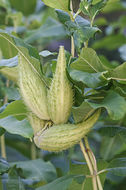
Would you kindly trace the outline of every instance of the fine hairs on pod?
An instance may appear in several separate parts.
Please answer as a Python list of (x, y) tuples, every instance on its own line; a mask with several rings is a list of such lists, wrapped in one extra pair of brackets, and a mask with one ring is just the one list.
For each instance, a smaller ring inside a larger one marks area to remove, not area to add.
[(63, 124), (67, 122), (70, 115), (73, 102), (73, 92), (72, 87), (67, 77), (66, 70), (66, 61), (64, 47), (60, 45), (56, 68), (51, 85), (49, 90), (48, 91), (48, 109), (50, 117), (54, 124)]

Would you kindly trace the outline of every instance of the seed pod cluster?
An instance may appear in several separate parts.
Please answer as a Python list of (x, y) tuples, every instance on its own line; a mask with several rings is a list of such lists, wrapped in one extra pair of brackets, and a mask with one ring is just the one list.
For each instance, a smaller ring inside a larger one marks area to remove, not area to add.
[(60, 46), (59, 53), (57, 61), (56, 70), (54, 75), (49, 89), (47, 89), (44, 83), (32, 67), (20, 53), (19, 56), (19, 81), (20, 91), (26, 105), (30, 111), (28, 117), (29, 120), (33, 128), (34, 132), (34, 141), (36, 145), (40, 148), (45, 150), (58, 152), (69, 148), (80, 141), (90, 130), (99, 117), (100, 111), (97, 111), (89, 118), (87, 120), (75, 125), (76, 124), (71, 124), (67, 123), (71, 112), (73, 101), (73, 91), (70, 83), (67, 77), (66, 70), (66, 62), (64, 48), (63, 46)]
[(82, 138), (89, 132), (92, 127), (96, 122), (99, 116), (100, 112), (98, 109), (95, 114), (85, 121), (76, 125), (72, 124), (65, 124), (55, 125), (44, 131), (40, 131), (34, 138), (34, 140), (37, 146), (42, 149), (49, 151), (53, 151), (58, 152), (67, 149), (76, 144), (80, 142), (81, 138)]

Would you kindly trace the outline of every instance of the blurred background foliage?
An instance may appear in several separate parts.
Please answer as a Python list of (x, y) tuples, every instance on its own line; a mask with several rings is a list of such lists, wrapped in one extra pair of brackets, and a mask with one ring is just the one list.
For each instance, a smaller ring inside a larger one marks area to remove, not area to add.
[[(37, 149), (28, 138), (12, 134), (10, 128), (5, 131), (3, 128), (0, 128), (0, 136), (5, 132), (7, 160), (6, 162), (1, 156), (0, 163), (0, 172), (1, 176), (0, 185), (0, 189), (6, 189), (12, 190), (17, 189), (39, 189), (40, 186), (52, 181), (58, 177), (62, 177), (70, 171), (70, 175), (82, 171), (78, 163), (77, 167), (71, 167), (70, 159), (72, 160), (72, 164), (81, 162), (83, 158), (82, 154), (78, 146), (57, 154), (44, 151)], [(59, 45), (64, 45), (66, 50), (70, 51), (70, 38), (63, 24), (59, 22), (57, 15), (54, 9), (48, 7), (40, 0), (0, 0), (0, 28), (16, 36), (21, 38), (26, 42), (37, 48), (41, 56), (41, 62), (45, 64), (43, 69), (47, 76), (51, 75), (50, 64), (52, 72), (55, 69), (56, 57)], [(94, 25), (99, 27), (101, 31), (96, 34), (89, 42), (89, 46), (96, 50), (102, 61), (107, 64), (111, 62), (113, 67), (118, 65), (126, 61), (126, 4), (125, 0), (109, 0), (107, 4), (101, 12), (97, 16), (95, 20)], [(115, 131), (115, 135), (111, 135), (110, 132), (104, 134), (104, 126), (110, 127), (114, 125), (126, 127), (126, 117), (118, 121), (112, 121), (104, 114), (97, 124), (95, 132), (91, 133), (89, 137), (90, 144), (98, 160), (103, 159), (104, 163), (99, 162), (98, 166), (101, 167), (108, 164), (112, 167), (121, 161), (115, 158), (119, 157), (126, 157), (125, 133), (122, 131)], [(15, 67), (4, 67), (2, 66), (9, 63), (9, 61), (15, 65), (17, 64), (17, 57), (16, 59), (17, 51), (7, 42), (6, 44), (1, 37), (0, 40), (0, 113), (4, 114), (3, 111), (9, 104), (16, 109), (13, 103), (14, 100), (19, 101), (16, 106), (21, 108), (19, 114), (22, 118), (25, 113), (25, 108), (20, 107), (20, 97), (16, 82), (17, 82), (17, 71)], [(106, 190), (125, 190), (126, 182), (126, 168), (125, 166), (124, 173), (120, 176), (113, 172), (109, 172), (106, 176), (104, 188)], [(5, 116), (0, 115), (0, 126), (3, 121), (5, 126), (7, 121), (8, 126), (12, 127), (10, 118), (7, 119), (8, 115), (14, 115), (9, 106), (5, 113)], [(64, 182), (73, 184), (69, 188), (75, 190), (79, 189), (81, 182), (78, 184), (76, 178), (72, 183), (72, 178), (63, 178)], [(126, 89), (122, 83), (117, 89), (126, 97)], [(76, 12), (79, 4), (79, 0), (74, 0), (73, 3), (74, 11)], [(91, 190), (87, 183), (85, 190)], [(87, 19), (86, 15), (81, 14), (81, 16)], [(103, 130), (96, 130), (101, 127), (102, 125)], [(110, 162), (115, 159), (116, 163)], [(124, 90), (122, 92), (121, 87), (122, 85)], [(86, 172), (86, 167), (83, 162), (83, 164)], [(1, 183), (1, 179), (4, 185), (4, 188)], [(126, 159), (124, 160), (125, 165), (126, 166)], [(16, 186), (20, 183), (20, 187)], [(5, 123), (4, 118), (6, 118)]]

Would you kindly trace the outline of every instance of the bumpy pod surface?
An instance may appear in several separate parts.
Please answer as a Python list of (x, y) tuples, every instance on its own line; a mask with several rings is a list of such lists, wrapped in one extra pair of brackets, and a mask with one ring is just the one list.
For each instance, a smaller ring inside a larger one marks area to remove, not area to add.
[(66, 123), (70, 115), (71, 110), (73, 101), (73, 91), (69, 81), (67, 78), (66, 71), (66, 62), (64, 48), (63, 46), (60, 46), (59, 53), (57, 61), (56, 70), (51, 84), (50, 89), (48, 92), (48, 108), (50, 117), (52, 121), (56, 124)]
[(49, 120), (50, 119), (49, 117), (47, 105), (47, 96), (46, 87), (44, 83), (41, 79), (33, 69), (31, 65), (27, 62), (21, 54), (19, 54), (19, 85), (21, 94), (25, 103), (29, 109), (30, 110), (41, 119), (45, 120)]
[(28, 115), (28, 119), (33, 129), (34, 133), (34, 135), (38, 133), (41, 129), (43, 129), (45, 125), (45, 121), (39, 118), (34, 114), (33, 113), (29, 113)]
[(97, 120), (100, 114), (100, 112), (98, 109), (90, 118), (83, 122), (76, 125), (72, 124), (67, 124), (55, 125), (44, 131), (40, 131), (34, 138), (34, 141), (36, 145), (40, 148), (44, 150), (57, 152), (60, 151), (67, 149), (76, 144), (80, 142), (80, 141), (91, 129)]

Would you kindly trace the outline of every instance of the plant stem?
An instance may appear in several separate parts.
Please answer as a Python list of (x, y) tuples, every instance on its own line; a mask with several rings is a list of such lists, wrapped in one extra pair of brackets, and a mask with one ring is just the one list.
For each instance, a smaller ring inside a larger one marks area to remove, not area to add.
[(74, 56), (74, 51), (75, 47), (74, 46), (74, 39), (72, 35), (71, 38), (71, 54), (73, 58)]
[(36, 155), (36, 148), (33, 142), (31, 144), (31, 159), (34, 160), (35, 160), (37, 156)]
[(92, 177), (92, 182), (93, 190), (97, 190), (97, 185), (96, 176), (94, 174), (93, 166), (92, 165), (88, 155), (86, 149), (83, 144), (82, 139), (80, 142), (80, 147), (84, 156), (87, 163), (88, 167), (90, 171), (90, 173)]
[[(74, 43), (74, 39), (72, 34), (71, 39), (71, 54), (73, 58), (74, 56), (75, 48)], [(74, 23), (75, 18), (74, 20), (74, 14), (73, 9), (72, 0), (70, 1), (71, 15), (71, 19)]]
[(96, 177), (99, 190), (103, 190), (103, 189), (99, 175), (98, 176), (97, 163), (95, 157), (89, 145), (87, 137), (85, 135), (84, 139), (86, 148), (87, 148), (89, 157), (93, 166), (93, 168), (96, 174), (97, 174)]
[[(5, 135), (3, 134), (0, 139), (1, 143), (1, 155), (3, 158), (7, 159), (6, 153), (5, 142)], [(6, 104), (8, 102), (8, 98), (6, 94), (4, 98), (4, 103), (2, 104)], [(9, 80), (7, 79), (6, 83), (6, 87), (9, 87)]]
[(2, 135), (0, 141), (1, 139), (1, 156), (6, 159), (7, 158), (6, 155), (5, 142), (5, 137), (6, 136)]

